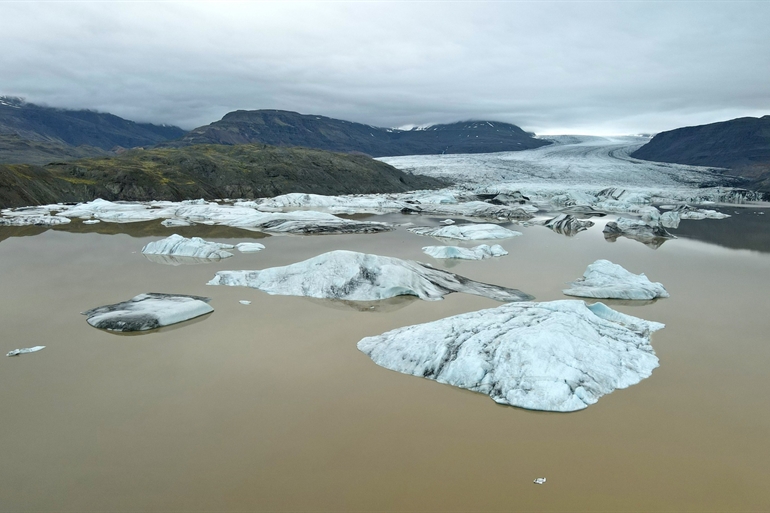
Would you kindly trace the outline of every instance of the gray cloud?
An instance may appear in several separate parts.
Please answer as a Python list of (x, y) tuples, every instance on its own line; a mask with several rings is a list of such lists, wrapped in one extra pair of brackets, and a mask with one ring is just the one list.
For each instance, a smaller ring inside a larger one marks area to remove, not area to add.
[(511, 122), (538, 132), (626, 133), (649, 132), (741, 116), (770, 114), (770, 2), (578, 2), (440, 3), (363, 2), (155, 3), (4, 3), (0, 27), (0, 94), (13, 94), (53, 106), (98, 109), (140, 121), (173, 123), (188, 128), (206, 124), (235, 109), (280, 108), (386, 126), (485, 118)]

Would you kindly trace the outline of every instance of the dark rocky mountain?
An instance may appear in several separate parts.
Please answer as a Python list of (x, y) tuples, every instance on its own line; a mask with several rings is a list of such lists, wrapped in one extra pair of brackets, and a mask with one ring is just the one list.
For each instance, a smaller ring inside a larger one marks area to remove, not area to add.
[(530, 149), (550, 144), (548, 141), (537, 139), (517, 126), (500, 122), (476, 121), (437, 125), (422, 129), (404, 130), (383, 128), (315, 115), (304, 115), (294, 112), (275, 110), (262, 110), (248, 111), (240, 110), (226, 114), (220, 121), (194, 129), (178, 140), (162, 144), (177, 147), (195, 144), (217, 144), (234, 145), (248, 143), (260, 143), (281, 146), (293, 146), (322, 149), (339, 152), (360, 152), (374, 157), (425, 154), (458, 153), (481, 153)]
[(113, 153), (102, 149), (87, 145), (73, 146), (58, 142), (33, 140), (24, 139), (15, 134), (0, 134), (0, 163), (11, 164), (21, 163), (43, 165), (57, 161), (68, 161), (77, 159), (109, 155)]
[(94, 158), (44, 166), (22, 165), (0, 165), (0, 208), (14, 207), (61, 202), (88, 201), (97, 198), (112, 200), (166, 200), (268, 197), (293, 192), (334, 195), (341, 194), (402, 192), (417, 189), (428, 189), (446, 186), (444, 182), (432, 178), (407, 174), (393, 167), (365, 156), (334, 153), (320, 150), (300, 148), (282, 148), (257, 144), (231, 146), (221, 145), (199, 145), (181, 148), (134, 149), (113, 157)]
[(744, 177), (754, 182), (754, 186), (763, 190), (770, 190), (769, 180), (770, 172), (770, 114), (761, 118), (745, 117), (723, 122), (677, 129), (660, 133), (654, 136), (650, 142), (631, 154), (633, 158), (662, 162), (728, 168), (731, 174)]
[(130, 121), (111, 114), (85, 110), (73, 110), (45, 107), (26, 102), (20, 98), (0, 97), (0, 134), (14, 134), (25, 140), (64, 144), (75, 147), (85, 145), (111, 151), (115, 147), (128, 148), (155, 145), (166, 140), (178, 138), (185, 134), (184, 130), (175, 126), (157, 125)]

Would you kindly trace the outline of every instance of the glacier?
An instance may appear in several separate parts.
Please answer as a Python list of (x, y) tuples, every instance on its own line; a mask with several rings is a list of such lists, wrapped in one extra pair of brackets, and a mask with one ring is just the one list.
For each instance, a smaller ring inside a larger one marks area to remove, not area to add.
[(571, 283), (571, 287), (562, 291), (565, 295), (583, 297), (605, 299), (650, 300), (657, 298), (668, 298), (669, 294), (661, 283), (650, 281), (643, 273), (637, 275), (630, 272), (621, 266), (604, 259), (600, 259), (589, 265), (584, 273), (582, 278)]
[(186, 321), (212, 312), (213, 308), (208, 304), (209, 298), (196, 296), (153, 293), (144, 293), (136, 296), (130, 300), (115, 304), (98, 307), (81, 313), (87, 316), (87, 322), (95, 328), (119, 332), (145, 331)]
[(219, 271), (208, 285), (244, 286), (258, 289), (273, 295), (306, 296), (316, 298), (361, 301), (379, 300), (401, 295), (413, 295), (425, 300), (441, 300), (447, 293), (462, 292), (486, 297), (499, 301), (518, 301), (531, 300), (532, 296), (518, 290), (479, 282), (418, 262), (389, 257), (342, 250), (336, 250), (291, 265), (260, 270)]
[(495, 308), (458, 315), (432, 322), (399, 328), (383, 334), (362, 339), (356, 346), (377, 364), (385, 368), (486, 394), (499, 403), (535, 410), (569, 412), (583, 409), (615, 390), (631, 386), (650, 376), (659, 363), (650, 342), (650, 334), (665, 325), (620, 313), (601, 303), (590, 305), (578, 300), (512, 303)]

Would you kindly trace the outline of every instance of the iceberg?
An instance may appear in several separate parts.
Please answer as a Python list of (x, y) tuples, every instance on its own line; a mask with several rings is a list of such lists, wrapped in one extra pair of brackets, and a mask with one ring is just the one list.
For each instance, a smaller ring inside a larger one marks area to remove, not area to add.
[(638, 275), (631, 273), (619, 265), (606, 260), (598, 260), (588, 266), (581, 279), (572, 282), (570, 288), (563, 290), (564, 295), (593, 298), (638, 300), (647, 300), (670, 297), (668, 293), (661, 283), (650, 281), (643, 273)]
[(613, 242), (617, 237), (622, 236), (633, 239), (655, 248), (659, 247), (665, 239), (677, 238), (665, 229), (661, 224), (649, 225), (643, 221), (625, 218), (618, 218), (616, 222), (608, 222), (605, 226), (603, 230), (606, 239)]
[(587, 220), (581, 220), (569, 214), (560, 214), (560, 215), (545, 222), (544, 226), (545, 226), (557, 233), (568, 236), (573, 236), (579, 232), (585, 230), (594, 225), (594, 222)]
[(196, 296), (153, 293), (144, 293), (136, 296), (130, 300), (115, 304), (99, 307), (83, 312), (87, 317), (87, 323), (96, 328), (120, 332), (145, 331), (186, 321), (212, 312), (213, 308), (207, 304), (210, 298)]
[(381, 335), (362, 339), (357, 347), (377, 364), (385, 368), (486, 394), (496, 402), (528, 409), (561, 412), (580, 411), (613, 391), (631, 386), (650, 376), (659, 363), (650, 342), (650, 334), (665, 325), (619, 313), (600, 303), (588, 306), (578, 299), (561, 301), (512, 303), (495, 308), (463, 314), (428, 323), (399, 328)]
[(6, 356), (10, 357), (17, 356), (21, 354), (26, 354), (36, 352), (42, 350), (47, 346), (33, 346), (35, 347), (16, 349), (12, 350), (8, 352)]
[(259, 243), (240, 243), (235, 246), (240, 252), (247, 253), (251, 253), (260, 251), (266, 248), (264, 245)]
[(342, 250), (336, 250), (291, 265), (260, 270), (219, 271), (208, 285), (244, 286), (259, 289), (271, 295), (305, 296), (314, 298), (368, 301), (384, 299), (402, 295), (413, 295), (425, 300), (440, 300), (448, 293), (461, 292), (483, 296), (499, 301), (525, 301), (533, 297), (518, 290), (474, 281), (464, 277), (417, 262), (382, 256)]
[(146, 255), (165, 255), (179, 257), (189, 257), (197, 259), (218, 260), (230, 257), (234, 255), (224, 249), (233, 249), (234, 245), (206, 241), (202, 238), (196, 237), (189, 239), (177, 234), (174, 234), (166, 238), (149, 243), (143, 247), (142, 253)]
[(461, 225), (452, 225), (439, 228), (431, 227), (419, 227), (409, 228), (409, 231), (417, 234), (443, 238), (465, 240), (485, 240), (502, 239), (514, 237), (522, 235), (521, 232), (515, 231), (493, 224), (463, 224)]
[(423, 252), (437, 259), (455, 259), (478, 260), (507, 255), (509, 253), (499, 245), (491, 246), (484, 244), (471, 248), (464, 248), (456, 246), (428, 246), (422, 248)]
[(0, 217), (0, 226), (17, 226), (53, 226), (71, 223), (69, 218), (58, 215), (52, 215), (48, 214), (38, 215), (30, 214), (32, 215), (15, 215), (12, 217)]

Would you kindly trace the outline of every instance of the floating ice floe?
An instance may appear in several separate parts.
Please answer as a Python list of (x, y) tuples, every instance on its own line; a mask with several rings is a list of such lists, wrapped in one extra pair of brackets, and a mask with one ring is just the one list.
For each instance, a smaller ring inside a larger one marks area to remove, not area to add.
[(361, 301), (379, 300), (401, 295), (413, 295), (425, 300), (438, 300), (453, 292), (463, 292), (482, 296), (501, 301), (519, 301), (531, 299), (531, 296), (518, 290), (474, 281), (464, 277), (417, 262), (390, 257), (337, 250), (291, 265), (260, 270), (219, 271), (208, 285), (244, 286), (259, 289), (269, 294)]
[(32, 214), (30, 215), (16, 215), (9, 217), (0, 217), (0, 226), (53, 226), (71, 223), (69, 218), (56, 215), (44, 214), (38, 215)]
[(541, 485), (546, 483), (547, 479), (544, 477), (540, 477), (538, 478), (537, 478), (533, 481), (535, 485), (536, 484)]
[(198, 237), (186, 238), (177, 234), (173, 234), (167, 238), (151, 242), (143, 247), (142, 253), (146, 255), (164, 255), (180, 257), (189, 257), (197, 259), (214, 260), (218, 260), (230, 257), (234, 255), (224, 249), (232, 249), (236, 246), (208, 241)]
[(357, 348), (369, 356), (375, 363), (389, 369), (486, 394), (499, 403), (530, 409), (562, 412), (577, 411), (595, 403), (601, 396), (635, 384), (648, 377), (659, 364), (650, 342), (650, 334), (665, 325), (619, 313), (599, 302), (589, 306), (577, 300), (513, 303), (490, 309), (455, 316), (424, 324), (399, 328), (381, 335), (361, 339)]
[(672, 212), (678, 213), (681, 219), (690, 220), (715, 219), (723, 219), (728, 218), (731, 216), (714, 210), (694, 208), (688, 205), (679, 205)]
[(33, 346), (35, 347), (16, 349), (8, 352), (6, 356), (10, 357), (17, 356), (21, 354), (33, 353), (42, 350), (47, 346)]
[(428, 255), (438, 259), (454, 259), (479, 260), (506, 255), (509, 253), (499, 245), (491, 246), (484, 244), (471, 248), (464, 248), (456, 246), (431, 246), (423, 247), (422, 251)]
[(239, 303), (243, 305), (250, 305), (251, 303), (251, 301), (247, 300), (239, 300)]
[(162, 216), (158, 211), (147, 204), (132, 202), (113, 202), (101, 199), (97, 199), (90, 202), (80, 204), (68, 208), (59, 213), (61, 215), (69, 218), (96, 219), (107, 222), (122, 223), (139, 222), (157, 219)]
[(440, 224), (445, 225), (450, 225), (455, 224), (455, 221), (451, 219), (446, 219), (442, 221), (440, 221)]
[(236, 206), (252, 206), (262, 211), (281, 211), (288, 208), (304, 208), (321, 209), (334, 213), (378, 213), (388, 211), (398, 211), (404, 207), (404, 203), (385, 195), (362, 195), (340, 196), (329, 196), (313, 194), (291, 193), (262, 200), (258, 202), (235, 202)]
[(606, 299), (646, 300), (670, 297), (668, 293), (661, 283), (650, 281), (643, 273), (638, 275), (632, 273), (622, 267), (607, 260), (598, 260), (588, 266), (581, 279), (572, 282), (570, 288), (563, 290), (564, 295), (583, 297)]
[(182, 322), (204, 315), (213, 311), (212, 307), (208, 304), (209, 298), (196, 296), (153, 293), (139, 294), (130, 300), (115, 304), (98, 307), (82, 313), (87, 316), (87, 322), (94, 327), (111, 331), (125, 332), (149, 330)]
[(569, 214), (560, 214), (560, 215), (545, 222), (544, 226), (548, 227), (555, 232), (564, 235), (573, 236), (579, 232), (585, 230), (594, 225), (593, 221), (587, 220), (581, 220)]
[(190, 226), (193, 224), (185, 220), (173, 219), (164, 219), (160, 224), (166, 227), (183, 227)]
[(405, 213), (416, 213), (432, 215), (497, 219), (531, 219), (538, 208), (528, 205), (517, 206), (497, 205), (479, 201), (470, 201), (451, 205), (439, 204), (412, 204), (403, 208), (401, 211)]
[(84, 224), (86, 225), (99, 224), (101, 221), (97, 219), (87, 219), (89, 220), (84, 220), (83, 223)]
[(493, 224), (462, 224), (460, 225), (452, 225), (439, 228), (431, 227), (416, 227), (408, 229), (413, 233), (441, 238), (465, 240), (485, 240), (502, 239), (514, 237), (522, 235), (521, 232), (510, 230), (501, 226)]
[(247, 253), (252, 253), (260, 251), (266, 248), (262, 243), (240, 243), (235, 246), (240, 252)]
[(608, 222), (604, 227), (603, 232), (607, 240), (614, 241), (617, 237), (622, 236), (630, 238), (654, 247), (658, 247), (666, 239), (677, 238), (671, 234), (660, 224), (650, 225), (640, 220), (624, 218), (618, 218), (616, 222)]

